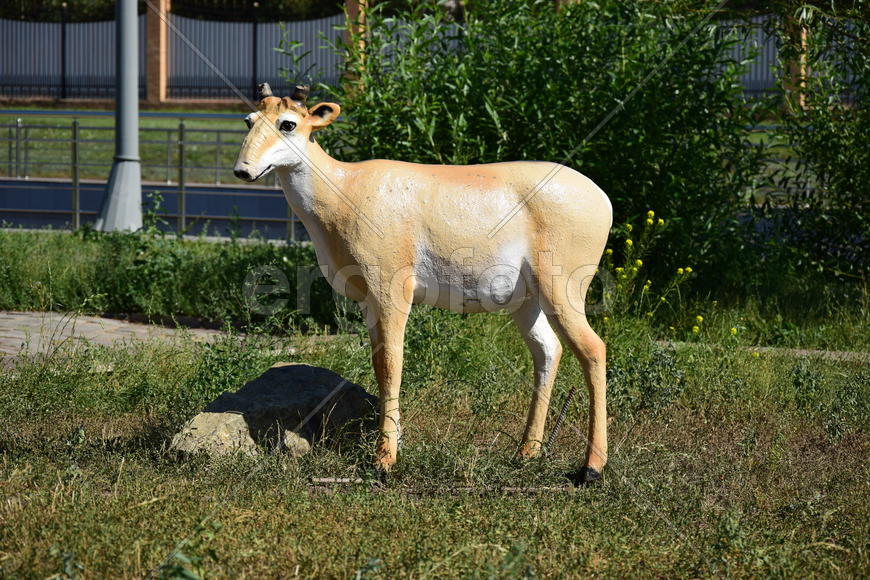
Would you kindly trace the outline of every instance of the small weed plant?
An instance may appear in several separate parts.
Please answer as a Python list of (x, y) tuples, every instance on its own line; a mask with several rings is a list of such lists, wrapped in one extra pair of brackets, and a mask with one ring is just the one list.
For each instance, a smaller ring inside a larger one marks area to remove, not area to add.
[(605, 334), (616, 320), (628, 318), (645, 320), (649, 324), (667, 325), (671, 338), (680, 336), (695, 339), (701, 332), (704, 317), (700, 314), (692, 314), (684, 298), (684, 291), (697, 272), (689, 265), (666, 269), (670, 272), (657, 278), (663, 281), (656, 283), (649, 272), (656, 269), (656, 261), (670, 261), (656, 251), (658, 242), (668, 225), (667, 220), (658, 216), (654, 210), (649, 210), (639, 224), (625, 223), (614, 226), (599, 269), (600, 286), (594, 285), (590, 296), (591, 312), (601, 311)]

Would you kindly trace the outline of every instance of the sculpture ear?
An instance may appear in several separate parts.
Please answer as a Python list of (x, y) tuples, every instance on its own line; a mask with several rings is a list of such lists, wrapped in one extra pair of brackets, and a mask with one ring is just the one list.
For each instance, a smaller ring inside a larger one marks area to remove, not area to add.
[(316, 105), (309, 110), (309, 117), (310, 123), (315, 130), (325, 127), (332, 123), (340, 114), (340, 106), (334, 103), (324, 102)]

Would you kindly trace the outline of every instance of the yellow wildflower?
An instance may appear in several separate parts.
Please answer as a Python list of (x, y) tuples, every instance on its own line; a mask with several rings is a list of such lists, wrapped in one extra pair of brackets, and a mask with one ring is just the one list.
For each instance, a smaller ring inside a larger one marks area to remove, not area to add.
[(760, 355), (758, 351), (754, 351), (753, 350), (752, 355), (754, 358), (759, 358)]
[(631, 239), (627, 239), (625, 242), (626, 245), (630, 247), (634, 246), (633, 245), (633, 240)]
[(704, 319), (703, 318), (701, 315), (697, 315), (696, 317), (696, 321), (700, 324), (702, 323)]
[(700, 331), (700, 327), (696, 325), (692, 327), (692, 332), (695, 333), (699, 333)]
[(683, 268), (678, 268), (677, 270), (677, 274), (679, 275), (683, 275), (684, 273), (684, 272)]
[(686, 273), (690, 274), (693, 271), (691, 267), (687, 266), (685, 269)]
[(648, 218), (646, 221), (646, 223), (648, 226), (652, 226), (654, 223), (654, 221), (653, 220)]
[(661, 218), (659, 218), (657, 224), (658, 222), (658, 226), (663, 226), (665, 225), (665, 221)]
[(635, 262), (635, 264), (637, 267), (641, 267), (643, 266), (643, 262), (641, 259), (637, 259)]
[(624, 270), (624, 268), (622, 267), (619, 267), (615, 268), (615, 270), (617, 273), (622, 273)]
[(663, 296), (660, 297), (660, 302), (665, 303), (667, 301), (665, 297)]
[(626, 224), (626, 228), (628, 232), (632, 232), (633, 231), (633, 227), (632, 224)]
[(736, 327), (732, 327), (730, 330), (731, 335), (736, 335), (737, 333), (738, 332)]
[(609, 321), (609, 317), (608, 316), (604, 316), (603, 319), (604, 323), (605, 322)]
[(605, 251), (606, 256), (607, 255), (611, 255), (613, 254), (613, 250), (609, 248)]
[(653, 210), (649, 210), (647, 213), (648, 218), (652, 219), (655, 215), (655, 214)]

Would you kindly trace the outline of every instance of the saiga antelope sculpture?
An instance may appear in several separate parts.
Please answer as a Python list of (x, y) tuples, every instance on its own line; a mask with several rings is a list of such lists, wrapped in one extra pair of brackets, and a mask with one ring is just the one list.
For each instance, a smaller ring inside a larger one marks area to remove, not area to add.
[(585, 296), (606, 244), (612, 221), (612, 207), (606, 195), (591, 180), (572, 169), (548, 162), (514, 162), (464, 166), (427, 165), (385, 160), (345, 163), (332, 158), (316, 143), (313, 134), (339, 117), (340, 105), (325, 102), (306, 108), (307, 87), (298, 87), (292, 97), (279, 98), (263, 83), (257, 110), (244, 118), (249, 128), (234, 168), (236, 177), (251, 182), (275, 170), (288, 202), (311, 236), (322, 273), (337, 292), (361, 304), (369, 330), (374, 368), (379, 387), (381, 436), (374, 463), (385, 472), (396, 462), (399, 434), (399, 403), (405, 326), (412, 304), (423, 303), (465, 313), (509, 309), (534, 359), (535, 386), (519, 456), (530, 457), (540, 454), (550, 397), (562, 350), (557, 331), (582, 363), (590, 398), (590, 408), (586, 463), (575, 477), (578, 482), (598, 479), (607, 457), (605, 387), (605, 345), (588, 324), (585, 314)]

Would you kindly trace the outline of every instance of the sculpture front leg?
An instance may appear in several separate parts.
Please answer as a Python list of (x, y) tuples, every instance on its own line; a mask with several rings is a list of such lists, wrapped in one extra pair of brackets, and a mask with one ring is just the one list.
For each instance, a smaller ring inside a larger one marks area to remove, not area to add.
[(369, 328), (372, 350), (372, 360), (379, 388), (380, 408), (379, 420), (380, 436), (374, 459), (374, 466), (381, 471), (388, 471), (396, 461), (400, 434), (400, 424), (399, 397), (403, 359), (403, 350), (404, 332), (408, 315), (394, 310), (386, 311), (382, 309), (376, 320)]

